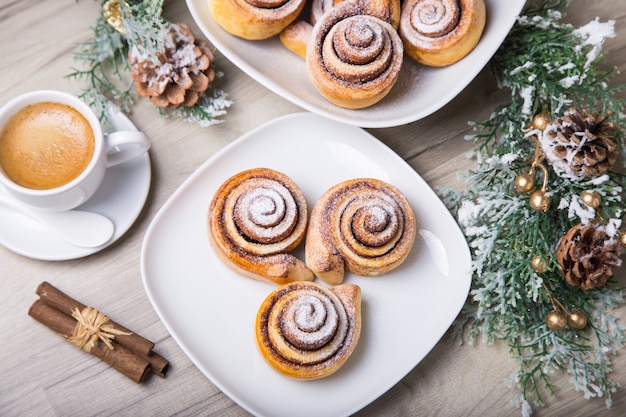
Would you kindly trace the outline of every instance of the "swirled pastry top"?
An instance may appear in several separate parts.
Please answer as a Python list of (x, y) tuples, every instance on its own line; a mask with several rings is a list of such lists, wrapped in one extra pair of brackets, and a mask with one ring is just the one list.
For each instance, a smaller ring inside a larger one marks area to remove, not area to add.
[(297, 247), (305, 236), (308, 218), (308, 210), (305, 197), (293, 180), (283, 173), (267, 168), (255, 168), (238, 173), (224, 182), (216, 192), (210, 204), (208, 218), (208, 229), (211, 244), (219, 258), (237, 272), (249, 277), (278, 284), (301, 280), (313, 280), (313, 273), (298, 259), (289, 253)]
[(345, 268), (355, 274), (365, 276), (374, 276), (383, 274), (397, 268), (408, 256), (413, 246), (416, 234), (415, 216), (407, 199), (397, 188), (383, 181), (370, 178), (358, 178), (342, 182), (328, 189), (313, 207), (307, 233), (305, 249), (306, 264), (316, 275), (329, 284), (337, 284), (343, 281)]
[(486, 8), (483, 0), (405, 0), (402, 7), (399, 30), (407, 54), (416, 61), (426, 65), (437, 67), (449, 65), (458, 61), (464, 57), (476, 46), (480, 39), (486, 23)]
[(330, 10), (314, 27), (306, 48), (306, 61), (309, 78), (318, 91), (331, 102), (342, 107), (355, 109), (371, 106), (386, 96), (397, 80), (403, 63), (403, 44), (396, 30), (387, 22), (377, 17), (365, 14), (359, 2), (345, 1)]
[(353, 284), (345, 284), (329, 288), (313, 282), (297, 282), (285, 285), (273, 291), (263, 302), (258, 311), (255, 326), (257, 343), (263, 356), (270, 365), (285, 375), (299, 379), (317, 379), (328, 376), (340, 369), (352, 354), (359, 341), (361, 329), (361, 288)]

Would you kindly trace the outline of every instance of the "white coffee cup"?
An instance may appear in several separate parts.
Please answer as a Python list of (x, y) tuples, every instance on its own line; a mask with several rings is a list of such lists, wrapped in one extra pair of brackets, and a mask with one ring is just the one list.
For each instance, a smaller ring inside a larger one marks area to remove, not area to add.
[(93, 134), (93, 154), (86, 167), (78, 176), (66, 183), (53, 188), (41, 189), (30, 188), (17, 183), (8, 176), (0, 163), (0, 182), (14, 199), (33, 208), (50, 211), (65, 211), (76, 207), (88, 200), (97, 190), (102, 182), (107, 168), (127, 161), (143, 154), (150, 149), (150, 141), (144, 133), (137, 131), (118, 131), (105, 134), (98, 118), (88, 105), (76, 96), (65, 92), (53, 90), (39, 90), (26, 93), (11, 100), (0, 108), (0, 132), (2, 132), (11, 118), (27, 106), (34, 105), (38, 103), (59, 103), (73, 108), (86, 119)]

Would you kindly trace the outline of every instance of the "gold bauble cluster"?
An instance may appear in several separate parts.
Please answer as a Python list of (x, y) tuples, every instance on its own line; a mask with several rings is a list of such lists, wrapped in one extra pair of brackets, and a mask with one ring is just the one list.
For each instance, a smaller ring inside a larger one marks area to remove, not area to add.
[[(548, 211), (552, 203), (552, 199), (549, 194), (547, 189), (548, 181), (548, 172), (541, 162), (542, 156), (540, 155), (535, 157), (528, 173), (524, 173), (517, 176), (514, 181), (514, 186), (519, 192), (530, 195), (529, 203), (532, 209), (542, 212)], [(540, 189), (536, 189), (534, 177), (537, 167), (543, 172), (543, 183)]]
[[(514, 181), (514, 187), (521, 193), (526, 194), (530, 194), (529, 203), (532, 209), (540, 212), (544, 212), (548, 211), (552, 203), (552, 199), (547, 189), (548, 181), (548, 169), (543, 165), (544, 155), (538, 140), (537, 136), (530, 136), (535, 144), (535, 150), (529, 171), (521, 174), (516, 177)], [(591, 190), (586, 190), (581, 193), (581, 200), (590, 207), (596, 209), (601, 205), (601, 196), (597, 191)], [(543, 131), (550, 122), (550, 115), (545, 111), (534, 116), (531, 122), (530, 127), (535, 130)], [(541, 170), (543, 174), (543, 183), (540, 189), (535, 188), (535, 176), (537, 169)]]
[[(520, 192), (526, 194), (530, 194), (530, 198), (529, 203), (532, 208), (537, 211), (544, 212), (548, 211), (552, 203), (552, 200), (547, 190), (548, 180), (548, 171), (542, 163), (544, 156), (538, 140), (536, 136), (530, 136), (535, 143), (535, 151), (529, 172), (518, 175), (514, 181), (515, 188)], [(550, 121), (549, 113), (539, 113), (531, 120), (531, 128), (543, 131)], [(543, 183), (540, 189), (536, 189), (535, 184), (535, 174), (537, 169), (541, 170), (543, 174)]]
[(569, 310), (555, 297), (551, 293), (545, 284), (543, 286), (547, 293), (552, 305), (552, 311), (546, 314), (545, 318), (545, 322), (549, 329), (555, 331), (559, 331), (569, 326), (571, 329), (578, 330), (582, 330), (587, 326), (588, 320), (587, 314), (578, 309)]
[[(544, 282), (543, 286), (548, 295), (553, 309), (545, 317), (545, 323), (551, 330), (558, 331), (562, 330), (568, 326), (572, 329), (577, 330), (583, 330), (587, 325), (588, 320), (587, 316), (583, 311), (576, 309), (570, 311), (550, 292)], [(539, 274), (545, 273), (548, 269), (547, 265), (543, 256), (541, 255), (536, 255), (532, 257), (530, 264), (533, 270)]]
[(559, 310), (552, 310), (546, 315), (545, 320), (546, 324), (551, 330), (558, 331), (562, 330), (568, 326), (575, 330), (582, 330), (587, 326), (588, 320), (587, 315), (583, 312), (579, 310), (575, 310), (567, 313), (567, 314)]

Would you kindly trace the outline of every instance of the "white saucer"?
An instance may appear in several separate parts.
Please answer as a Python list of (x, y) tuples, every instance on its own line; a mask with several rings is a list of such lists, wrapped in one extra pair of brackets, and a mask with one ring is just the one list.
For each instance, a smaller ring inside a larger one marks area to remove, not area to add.
[[(86, 248), (75, 246), (59, 238), (33, 219), (4, 206), (0, 205), (0, 244), (17, 253), (30, 258), (49, 261), (57, 261), (81, 258), (97, 252), (112, 244), (125, 234), (139, 215), (148, 196), (151, 179), (151, 169), (149, 153), (107, 169), (103, 182), (97, 192), (78, 209), (100, 213), (110, 218), (115, 226), (115, 231), (111, 240), (102, 246), (94, 248)], [(114, 128), (109, 130), (137, 130), (130, 120), (120, 113), (110, 115)]]

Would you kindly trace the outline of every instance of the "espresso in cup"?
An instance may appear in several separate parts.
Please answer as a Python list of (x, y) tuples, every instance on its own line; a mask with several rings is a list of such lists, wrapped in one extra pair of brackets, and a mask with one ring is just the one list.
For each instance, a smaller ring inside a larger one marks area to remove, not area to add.
[[(55, 211), (69, 210), (78, 206), (93, 196), (102, 182), (107, 169), (145, 154), (150, 149), (150, 142), (146, 135), (127, 123), (120, 123), (121, 130), (115, 124), (109, 125), (105, 133), (98, 117), (85, 102), (76, 96), (57, 90), (38, 90), (19, 95), (0, 107), (0, 192), (5, 192), (19, 202), (36, 209)], [(111, 116), (118, 112), (111, 107)], [(115, 116), (113, 120), (121, 119), (122, 114)]]
[(88, 166), (93, 156), (95, 143), (93, 131), (85, 117), (71, 106), (56, 102), (41, 102), (26, 106), (11, 117), (0, 133), (0, 165), (6, 176), (22, 187), (39, 190), (51, 189), (63, 186), (78, 177)]

